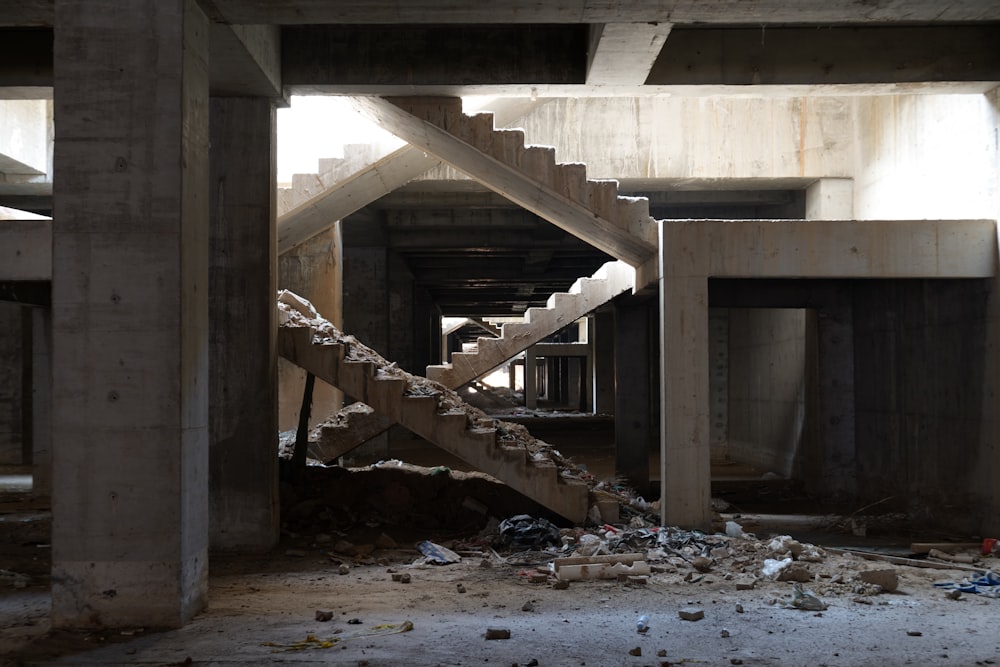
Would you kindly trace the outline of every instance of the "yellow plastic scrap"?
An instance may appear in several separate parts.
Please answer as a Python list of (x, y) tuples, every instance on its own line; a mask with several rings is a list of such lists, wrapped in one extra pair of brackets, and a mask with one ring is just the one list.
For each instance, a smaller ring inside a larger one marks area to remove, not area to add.
[(315, 649), (326, 649), (331, 648), (348, 639), (404, 633), (413, 630), (413, 623), (408, 620), (399, 624), (393, 624), (389, 623), (376, 625), (369, 631), (362, 631), (340, 635), (325, 639), (319, 639), (313, 633), (309, 633), (304, 640), (289, 644), (284, 644), (272, 642), (264, 642), (262, 646), (273, 648), (272, 653), (310, 650)]

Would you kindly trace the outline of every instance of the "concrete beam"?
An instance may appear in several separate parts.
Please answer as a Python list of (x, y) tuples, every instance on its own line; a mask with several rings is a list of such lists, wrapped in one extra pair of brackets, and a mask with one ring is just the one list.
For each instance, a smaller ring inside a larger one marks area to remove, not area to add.
[(791, 27), (675, 28), (650, 73), (647, 82), (652, 85), (703, 85), (873, 84), (885, 82), (996, 81), (1000, 76), (1000, 51), (994, 47), (1000, 40), (1000, 25), (965, 25), (942, 27), (843, 27), (822, 29)]
[(52, 26), (54, 22), (54, 0), (20, 0), (5, 3), (3, 9), (0, 13), (0, 26), (11, 27), (31, 27)]
[(213, 96), (238, 96), (276, 98), (282, 97), (280, 35), (280, 27), (269, 25), (227, 25), (212, 22), (210, 30), (210, 89)]
[[(934, 83), (933, 90), (946, 91), (957, 82), (965, 84), (959, 91), (986, 92), (1000, 79), (1000, 55), (993, 46), (1000, 38), (1000, 27), (994, 24), (905, 27), (842, 26), (817, 28), (760, 26), (736, 27), (674, 26), (657, 57), (660, 34), (641, 35), (668, 26), (639, 23), (634, 29), (641, 34), (628, 48), (643, 44), (641, 55), (631, 51), (636, 63), (612, 66), (601, 56), (588, 76), (588, 55), (596, 55), (585, 27), (573, 25), (517, 26), (365, 26), (285, 26), (284, 33), (283, 79), (291, 94), (328, 93), (389, 96), (412, 95), (456, 96), (497, 92), (545, 97), (669, 94), (812, 95), (810, 86), (835, 85), (846, 87), (826, 94), (887, 94), (918, 91)], [(603, 31), (615, 34), (635, 25), (611, 23)]]
[(369, 98), (354, 100), (359, 111), (386, 129), (444, 161), (519, 205), (614, 257), (635, 266), (642, 263), (655, 253), (653, 248), (639, 237), (607, 220), (599, 217), (592, 211), (510, 166), (476, 149), (448, 132), (401, 109), (386, 100)]
[(931, 220), (887, 221), (867, 220), (803, 221), (781, 220), (774, 221), (661, 221), (662, 239), (665, 244), (663, 270), (665, 279), (674, 276), (805, 278), (981, 278), (997, 275), (997, 255), (996, 222), (992, 220)]
[(52, 279), (52, 220), (0, 220), (0, 281), (46, 281)]
[(346, 3), (332, 3), (327, 0), (287, 0), (278, 4), (254, 0), (212, 0), (222, 18), (231, 23), (320, 24), (462, 23), (471, 24), (508, 23), (606, 23), (619, 21), (624, 14), (632, 21), (671, 21), (677, 23), (745, 23), (749, 24), (800, 23), (858, 23), (879, 21), (942, 22), (1000, 20), (1000, 6), (979, 0), (951, 0), (944, 4), (936, 0), (880, 0), (860, 8), (855, 0), (802, 0), (793, 4), (782, 0), (765, 0), (749, 3), (726, 0), (640, 0), (635, 2), (582, 0), (559, 0), (545, 3), (532, 0), (505, 0), (501, 2), (483, 3), (478, 0), (424, 0), (401, 3), (374, 0)]
[[(343, 219), (400, 187), (439, 164), (440, 160), (408, 144), (393, 152), (281, 216), (278, 220), (278, 251), (279, 255), (290, 251), (313, 236), (324, 231)], [(545, 102), (522, 98), (500, 98), (486, 103), (494, 114), (494, 125), (504, 126), (522, 117)]]
[(586, 80), (587, 85), (605, 85), (609, 84), (640, 85), (644, 83), (672, 28), (671, 23), (644, 22), (640, 23), (612, 23), (591, 25)]

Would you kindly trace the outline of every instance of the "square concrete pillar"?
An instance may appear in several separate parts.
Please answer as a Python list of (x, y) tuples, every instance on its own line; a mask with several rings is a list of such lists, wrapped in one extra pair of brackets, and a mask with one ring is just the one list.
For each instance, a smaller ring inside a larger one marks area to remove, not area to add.
[(52, 444), (52, 321), (51, 310), (47, 308), (31, 308), (32, 358), (31, 368), (32, 378), (31, 385), (32, 455), (33, 495), (37, 497), (50, 497), (52, 490), (51, 478), (52, 474), (51, 448)]
[(204, 607), (207, 594), (208, 500), (208, 170), (209, 166), (208, 21), (195, 0), (135, 0), (128, 3), (86, 0), (55, 0), (54, 81), (55, 117), (52, 330), (53, 370), (52, 622), (54, 627), (178, 627)]
[(627, 298), (619, 298), (614, 303), (614, 359), (615, 401), (614, 405), (615, 455), (615, 472), (643, 495), (647, 494), (650, 483), (649, 464), (650, 446), (655, 440), (656, 429), (651, 408), (651, 389), (654, 379), (651, 375), (651, 304), (647, 301), (631, 304)]
[(210, 544), (213, 549), (264, 552), (276, 545), (280, 528), (278, 494), (276, 312), (275, 299), (277, 284), (275, 177), (276, 153), (274, 104), (267, 98), (224, 97), (211, 99), (210, 127), (211, 145), (211, 225), (209, 285), (210, 335)]
[[(683, 268), (689, 263), (677, 260), (679, 256), (700, 257), (701, 248), (676, 247), (671, 243), (676, 237), (666, 235), (661, 226), (661, 249), (664, 272), (660, 286), (661, 353), (661, 518), (664, 524), (693, 529), (708, 529), (711, 523), (710, 502), (711, 484), (709, 335), (708, 318), (708, 283), (706, 275), (687, 275)], [(681, 268), (673, 274), (667, 268)]]

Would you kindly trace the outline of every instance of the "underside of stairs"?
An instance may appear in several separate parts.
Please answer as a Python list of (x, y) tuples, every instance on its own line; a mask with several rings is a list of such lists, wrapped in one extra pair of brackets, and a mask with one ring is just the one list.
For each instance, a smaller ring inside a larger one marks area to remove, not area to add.
[(568, 292), (551, 294), (545, 308), (528, 308), (523, 321), (503, 324), (500, 337), (479, 337), (476, 351), (453, 353), (448, 364), (427, 367), (427, 377), (453, 389), (457, 388), (492, 371), (533, 345), (540, 342), (619, 295), (632, 289), (635, 283), (635, 270), (623, 261), (607, 262), (593, 276), (576, 280)]
[(532, 438), (522, 426), (496, 420), (462, 401), (455, 392), (438, 383), (406, 373), (352, 337), (344, 334), (318, 315), (309, 302), (284, 291), (279, 301), (279, 354), (319, 378), (370, 406), (381, 417), (400, 424), (419, 436), (461, 459), (572, 522), (583, 523), (589, 507), (589, 488), (583, 473), (547, 444)]
[(644, 198), (620, 196), (616, 180), (588, 180), (585, 165), (577, 163), (556, 163), (554, 147), (526, 145), (523, 129), (497, 130), (491, 113), (464, 115), (460, 98), (381, 98), (367, 97), (354, 100), (355, 107), (372, 121), (418, 148), (449, 164), (500, 195), (633, 267), (648, 266), (654, 263), (658, 244), (657, 223), (649, 216), (649, 201)]

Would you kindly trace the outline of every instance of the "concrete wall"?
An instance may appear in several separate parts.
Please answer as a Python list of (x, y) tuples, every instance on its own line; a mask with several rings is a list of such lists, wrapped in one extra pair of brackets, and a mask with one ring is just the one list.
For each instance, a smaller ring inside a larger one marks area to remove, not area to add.
[(914, 515), (929, 522), (978, 533), (984, 526), (997, 488), (992, 439), (996, 425), (990, 393), (996, 393), (996, 378), (984, 360), (990, 359), (987, 316), (991, 298), (989, 281), (873, 281), (854, 291), (856, 421), (859, 501), (873, 502), (890, 496)]
[[(310, 300), (321, 314), (337, 326), (342, 328), (344, 311), (342, 294), (343, 272), (342, 242), (338, 225), (314, 237), (291, 252), (278, 256), (278, 289), (288, 289)], [(295, 429), (298, 423), (306, 372), (279, 357), (278, 369), (279, 415), (279, 431)], [(342, 393), (319, 380), (315, 385), (310, 423), (314, 425), (342, 406)]]
[[(996, 472), (1000, 467), (998, 436), (1000, 359), (995, 342), (1000, 334), (1000, 280), (970, 283), (920, 281), (866, 286), (855, 293), (858, 487), (862, 494), (904, 497), (913, 513), (925, 512), (931, 521), (985, 534), (1000, 531), (1000, 495), (997, 491)], [(852, 101), (855, 118), (855, 216), (860, 219), (900, 217), (927, 218), (1000, 218), (1000, 97), (995, 89), (990, 95), (913, 96), (858, 98)]]
[(523, 120), (527, 143), (554, 145), (558, 162), (586, 162), (590, 178), (736, 179), (850, 177), (853, 161), (852, 105), (846, 98), (814, 97), (810, 98), (648, 98), (644, 99), (614, 98), (565, 99), (549, 102)]
[(41, 175), (50, 173), (49, 153), (50, 128), (52, 123), (51, 103), (43, 98), (33, 100), (0, 100), (0, 172), (11, 174)]
[(858, 219), (924, 219), (997, 218), (1000, 187), (995, 102), (981, 95), (855, 97), (851, 102), (855, 119), (853, 144), (854, 148), (855, 214)]
[(801, 309), (734, 309), (729, 310), (729, 346), (728, 455), (731, 460), (756, 466), (763, 470), (790, 477), (798, 473), (805, 444), (806, 408), (806, 311)]

